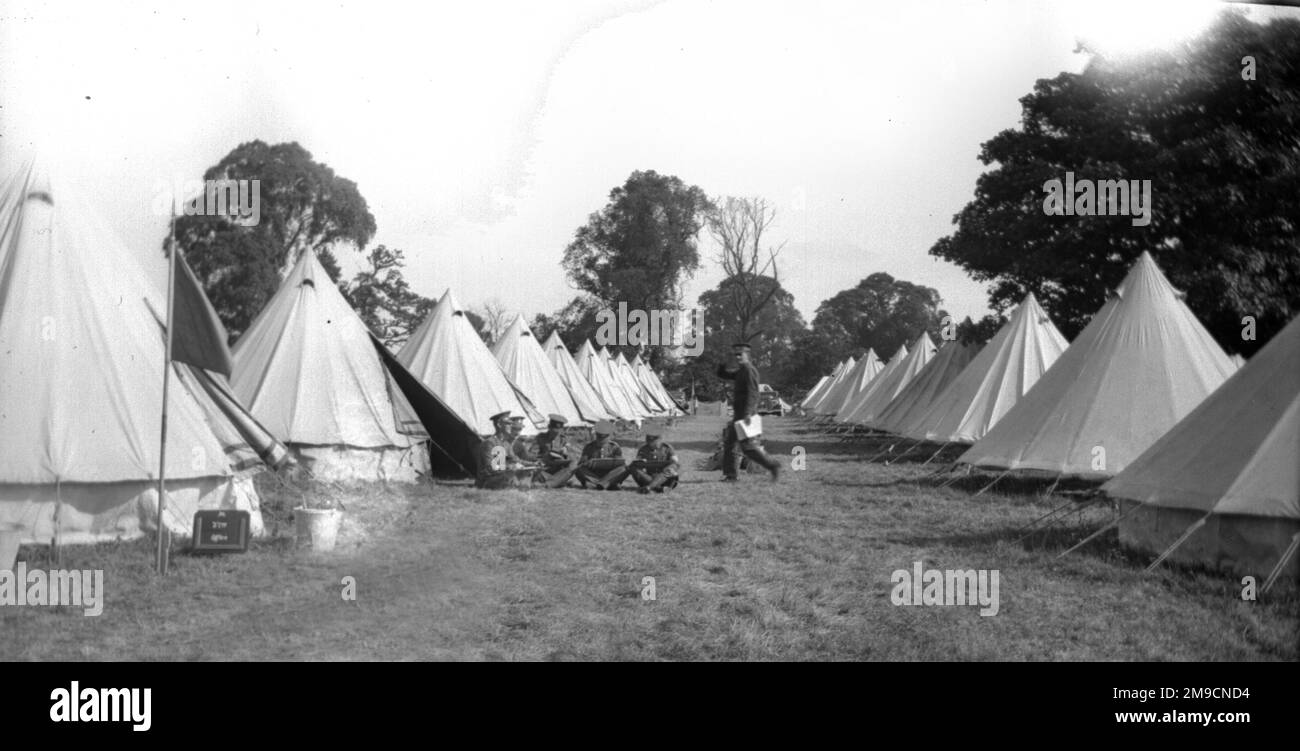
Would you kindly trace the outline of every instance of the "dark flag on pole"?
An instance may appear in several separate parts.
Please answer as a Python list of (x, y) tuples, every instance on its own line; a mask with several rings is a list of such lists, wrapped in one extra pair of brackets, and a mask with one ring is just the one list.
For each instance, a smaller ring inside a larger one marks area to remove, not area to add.
[(183, 258), (175, 241), (175, 214), (173, 210), (167, 245), (169, 253), (168, 294), (168, 316), (166, 321), (159, 451), (156, 568), (159, 575), (167, 574), (169, 537), (165, 514), (167, 505), (166, 474), (168, 399), (172, 362), (179, 361), (201, 369), (221, 373), (229, 378), (233, 368), (226, 332), (193, 272)]
[(233, 368), (231, 354), (227, 343), (228, 335), (194, 273), (182, 255), (178, 254), (170, 324), (172, 328), (172, 360), (189, 364), (207, 370), (230, 376)]

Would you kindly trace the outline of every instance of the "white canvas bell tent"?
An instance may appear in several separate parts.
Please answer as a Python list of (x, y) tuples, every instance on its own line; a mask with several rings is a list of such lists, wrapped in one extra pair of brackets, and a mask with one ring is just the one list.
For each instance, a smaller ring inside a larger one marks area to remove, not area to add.
[(481, 435), (489, 435), (495, 432), (490, 417), (504, 411), (524, 417), (524, 435), (535, 435), (546, 420), (528, 398), (506, 375), (498, 362), (475, 331), (451, 291), (447, 290), (424, 322), (399, 351), (397, 359), (468, 425)]
[(1143, 253), (1116, 291), (1071, 346), (996, 425), (958, 459), (962, 463), (1003, 470), (1034, 470), (1068, 476), (1104, 479), (1120, 471), (1218, 387), (1237, 369), (1183, 302), (1148, 253)]
[(911, 381), (918, 376), (938, 351), (927, 333), (922, 333), (915, 342), (911, 350), (903, 357), (896, 356), (893, 363), (894, 369), (887, 375), (883, 372), (845, 412), (844, 421), (856, 424), (866, 424), (887, 408)]
[(873, 350), (869, 348), (865, 355), (858, 361), (845, 377), (828, 392), (820, 407), (823, 414), (835, 415), (846, 405), (864, 391), (874, 379), (884, 368)]
[(522, 315), (517, 315), (492, 348), (492, 352), (509, 378), (528, 395), (536, 408), (546, 415), (555, 414), (563, 416), (569, 426), (581, 426), (587, 424), (559, 374), (534, 337)]
[(1119, 540), (1125, 546), (1159, 555), (1181, 539), (1169, 558), (1173, 560), (1222, 567), (1257, 576), (1275, 570), (1294, 578), (1300, 571), (1300, 559), (1295, 550), (1300, 533), (1300, 319), (1295, 319), (1213, 393), (1101, 488), (1120, 502)]
[(622, 389), (613, 380), (607, 362), (601, 358), (589, 340), (583, 343), (575, 357), (578, 370), (599, 396), (604, 404), (617, 419), (632, 421), (639, 421), (642, 413), (636, 409)]
[(599, 421), (616, 419), (582, 373), (557, 332), (553, 331), (544, 345), (545, 353), (568, 390), (585, 422), (594, 423)]
[(907, 358), (907, 344), (899, 344), (898, 351), (894, 353), (893, 360), (880, 360), (880, 372), (868, 382), (866, 387), (852, 398), (845, 401), (832, 415), (836, 422), (844, 422), (847, 417), (865, 401), (870, 391), (881, 383), (884, 378), (892, 378), (894, 370), (899, 369)]
[(660, 403), (645, 387), (636, 376), (624, 355), (620, 353), (615, 357), (611, 357), (610, 361), (611, 365), (625, 391), (636, 396), (649, 415), (654, 416), (664, 416), (668, 411), (668, 406)]
[(634, 355), (633, 359), (627, 361), (628, 371), (640, 389), (644, 399), (648, 399), (653, 406), (657, 406), (660, 410), (660, 416), (673, 414), (675, 410), (673, 403), (657, 390), (644, 377), (642, 372), (645, 368), (644, 362), (640, 359), (639, 355)]
[(924, 412), (934, 400), (969, 364), (980, 348), (953, 340), (944, 343), (926, 366), (921, 370), (877, 417), (867, 423), (870, 428), (900, 434), (902, 426)]
[(272, 298), (233, 348), (234, 367), (230, 383), (237, 396), (266, 427), (288, 444), (297, 461), (319, 479), (328, 481), (379, 480), (413, 482), (430, 469), (426, 432), (399, 389), (393, 383), (372, 343), (370, 331), (339, 291), (314, 254), (310, 251), (303, 253)]
[(638, 421), (650, 417), (651, 413), (640, 397), (638, 388), (630, 388), (621, 375), (614, 360), (604, 346), (597, 351), (597, 360), (608, 376), (609, 382), (623, 397), (624, 401), (631, 409), (633, 414)]
[(875, 376), (863, 388), (850, 398), (843, 401), (837, 409), (829, 414), (836, 422), (843, 422), (845, 417), (854, 409), (859, 406), (866, 397), (871, 389), (879, 382), (882, 377), (889, 378), (907, 356), (908, 352), (906, 345), (901, 345), (891, 361), (878, 360), (879, 369)]
[(646, 391), (662, 405), (666, 407), (669, 416), (680, 416), (684, 414), (682, 407), (668, 392), (659, 378), (638, 354), (633, 359), (630, 364), (633, 372)]
[(811, 412), (813, 407), (823, 398), (843, 372), (850, 358), (836, 364), (828, 376), (823, 376), (813, 388), (809, 391), (799, 406), (807, 412)]
[(908, 438), (946, 443), (973, 443), (983, 437), (1038, 380), (1067, 349), (1068, 343), (1052, 323), (1033, 295), (1029, 293), (1008, 320), (972, 361), (923, 413), (900, 424), (896, 430)]
[(849, 373), (853, 370), (857, 363), (855, 358), (850, 357), (841, 363), (837, 373), (833, 374), (831, 381), (824, 388), (824, 392), (811, 404), (810, 411), (819, 415), (833, 414), (822, 411), (823, 405), (838, 383), (848, 377)]
[(624, 396), (624, 400), (629, 404), (639, 420), (650, 416), (650, 409), (641, 398), (641, 388), (628, 387), (628, 383), (619, 371), (619, 367), (607, 348), (602, 347), (594, 353), (604, 366), (604, 370), (610, 375), (610, 382)]
[(799, 403), (799, 407), (806, 409), (819, 395), (819, 393), (834, 376), (832, 375), (827, 375), (821, 377), (814, 386)]
[(905, 344), (899, 347), (891, 361), (878, 360), (879, 369), (875, 376), (869, 381), (865, 387), (850, 398), (842, 402), (837, 409), (829, 414), (838, 422), (844, 422), (846, 417), (864, 401), (870, 390), (877, 384), (881, 377), (888, 378), (892, 377), (892, 373), (899, 368), (909, 353)]
[[(156, 528), (167, 296), (150, 281), (138, 259), (72, 186), (28, 163), (0, 187), (0, 417), (0, 525), (17, 528), (27, 543), (85, 543), (138, 537)], [(235, 509), (250, 512), (253, 535), (263, 532), (258, 499), (250, 474), (264, 467), (245, 435), (257, 424), (210, 373), (173, 361), (168, 401), (165, 526), (174, 534), (189, 535), (196, 510)]]

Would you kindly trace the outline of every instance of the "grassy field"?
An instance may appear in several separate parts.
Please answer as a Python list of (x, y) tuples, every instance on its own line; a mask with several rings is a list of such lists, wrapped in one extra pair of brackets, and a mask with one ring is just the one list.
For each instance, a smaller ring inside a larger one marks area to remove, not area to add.
[[(1113, 531), (1063, 559), (1056, 556), (1109, 518), (1108, 507), (1086, 511), (1021, 543), (1016, 530), (1062, 501), (1041, 496), (1042, 484), (1017, 482), (974, 497), (978, 477), (944, 488), (921, 478), (936, 465), (868, 463), (877, 443), (843, 442), (793, 418), (768, 420), (768, 450), (789, 464), (794, 446), (803, 447), (807, 469), (787, 472), (776, 486), (757, 473), (727, 485), (695, 465), (712, 451), (723, 421), (703, 415), (677, 424), (671, 438), (686, 468), (680, 488), (662, 496), (576, 491), (476, 491), (465, 482), (419, 486), (283, 487), (272, 477), (260, 478), (267, 528), (277, 536), (254, 544), (249, 553), (208, 558), (176, 554), (168, 578), (155, 578), (149, 541), (66, 549), (64, 568), (104, 568), (107, 595), (103, 616), (86, 619), (77, 609), (0, 608), (0, 660), (1296, 660), (1299, 600), (1293, 585), (1260, 602), (1241, 602), (1237, 578), (1170, 567), (1143, 575), (1146, 560), (1120, 551)], [(917, 561), (927, 568), (996, 569), (1000, 571), (1000, 613), (982, 618), (975, 607), (901, 607), (891, 604), (891, 573)], [(338, 496), (349, 510), (337, 549), (332, 555), (295, 550), (287, 509), (308, 493)], [(45, 548), (25, 547), (19, 556), (31, 567), (49, 565)], [(356, 578), (356, 602), (341, 598), (344, 576)], [(655, 578), (656, 600), (641, 598), (643, 576)]]

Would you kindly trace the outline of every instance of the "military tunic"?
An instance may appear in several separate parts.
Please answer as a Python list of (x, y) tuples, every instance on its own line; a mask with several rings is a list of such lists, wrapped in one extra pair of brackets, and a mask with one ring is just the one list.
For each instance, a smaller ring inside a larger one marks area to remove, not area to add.
[(509, 439), (494, 435), (482, 440), (477, 449), (476, 456), (477, 463), (476, 488), (499, 489), (518, 486), (516, 470), (523, 464), (513, 451), (513, 442)]
[[(580, 465), (575, 474), (585, 487), (588, 482), (594, 484), (597, 489), (615, 489), (630, 473), (626, 466), (614, 469), (601, 475), (584, 466)], [(584, 447), (581, 457), (581, 463), (596, 459), (621, 458), (623, 454), (621, 446), (611, 438), (603, 440), (593, 440)]]
[(765, 452), (759, 438), (740, 439), (736, 432), (735, 422), (746, 419), (757, 413), (760, 382), (758, 371), (752, 364), (742, 363), (733, 369), (719, 364), (716, 373), (718, 377), (736, 382), (732, 401), (733, 409), (732, 419), (728, 424), (724, 434), (723, 474), (725, 479), (736, 479), (740, 463), (740, 455), (737, 451), (737, 444), (746, 457), (770, 471), (775, 479), (779, 472), (779, 464)]
[(541, 467), (535, 476), (534, 480), (554, 488), (563, 487), (574, 474), (574, 454), (578, 452), (570, 444), (568, 435), (562, 431), (549, 430), (537, 435), (530, 451), (534, 461), (540, 463)]
[(652, 490), (658, 490), (675, 487), (678, 482), (678, 461), (674, 450), (671, 445), (662, 441), (653, 444), (647, 443), (639, 447), (636, 456), (637, 460), (652, 462), (670, 462), (672, 463), (655, 473), (644, 469), (632, 468), (632, 475), (638, 486)]

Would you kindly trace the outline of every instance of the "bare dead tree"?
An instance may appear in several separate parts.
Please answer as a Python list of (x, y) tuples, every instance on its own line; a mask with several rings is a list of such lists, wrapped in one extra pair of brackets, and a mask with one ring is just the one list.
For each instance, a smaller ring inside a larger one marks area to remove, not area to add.
[(483, 303), (476, 312), (481, 316), (484, 322), (480, 335), (484, 338), (486, 343), (490, 345), (494, 344), (499, 338), (512, 319), (509, 309), (499, 298), (492, 298)]
[[(723, 286), (726, 291), (727, 304), (740, 323), (740, 339), (747, 342), (763, 332), (749, 330), (758, 315), (771, 301), (779, 288), (779, 272), (776, 259), (785, 244), (763, 246), (763, 235), (776, 217), (776, 210), (762, 197), (736, 198), (731, 196), (714, 200), (715, 207), (707, 216), (706, 225), (710, 234), (721, 248), (717, 258), (726, 276)], [(763, 277), (770, 277), (771, 283), (765, 283)]]

